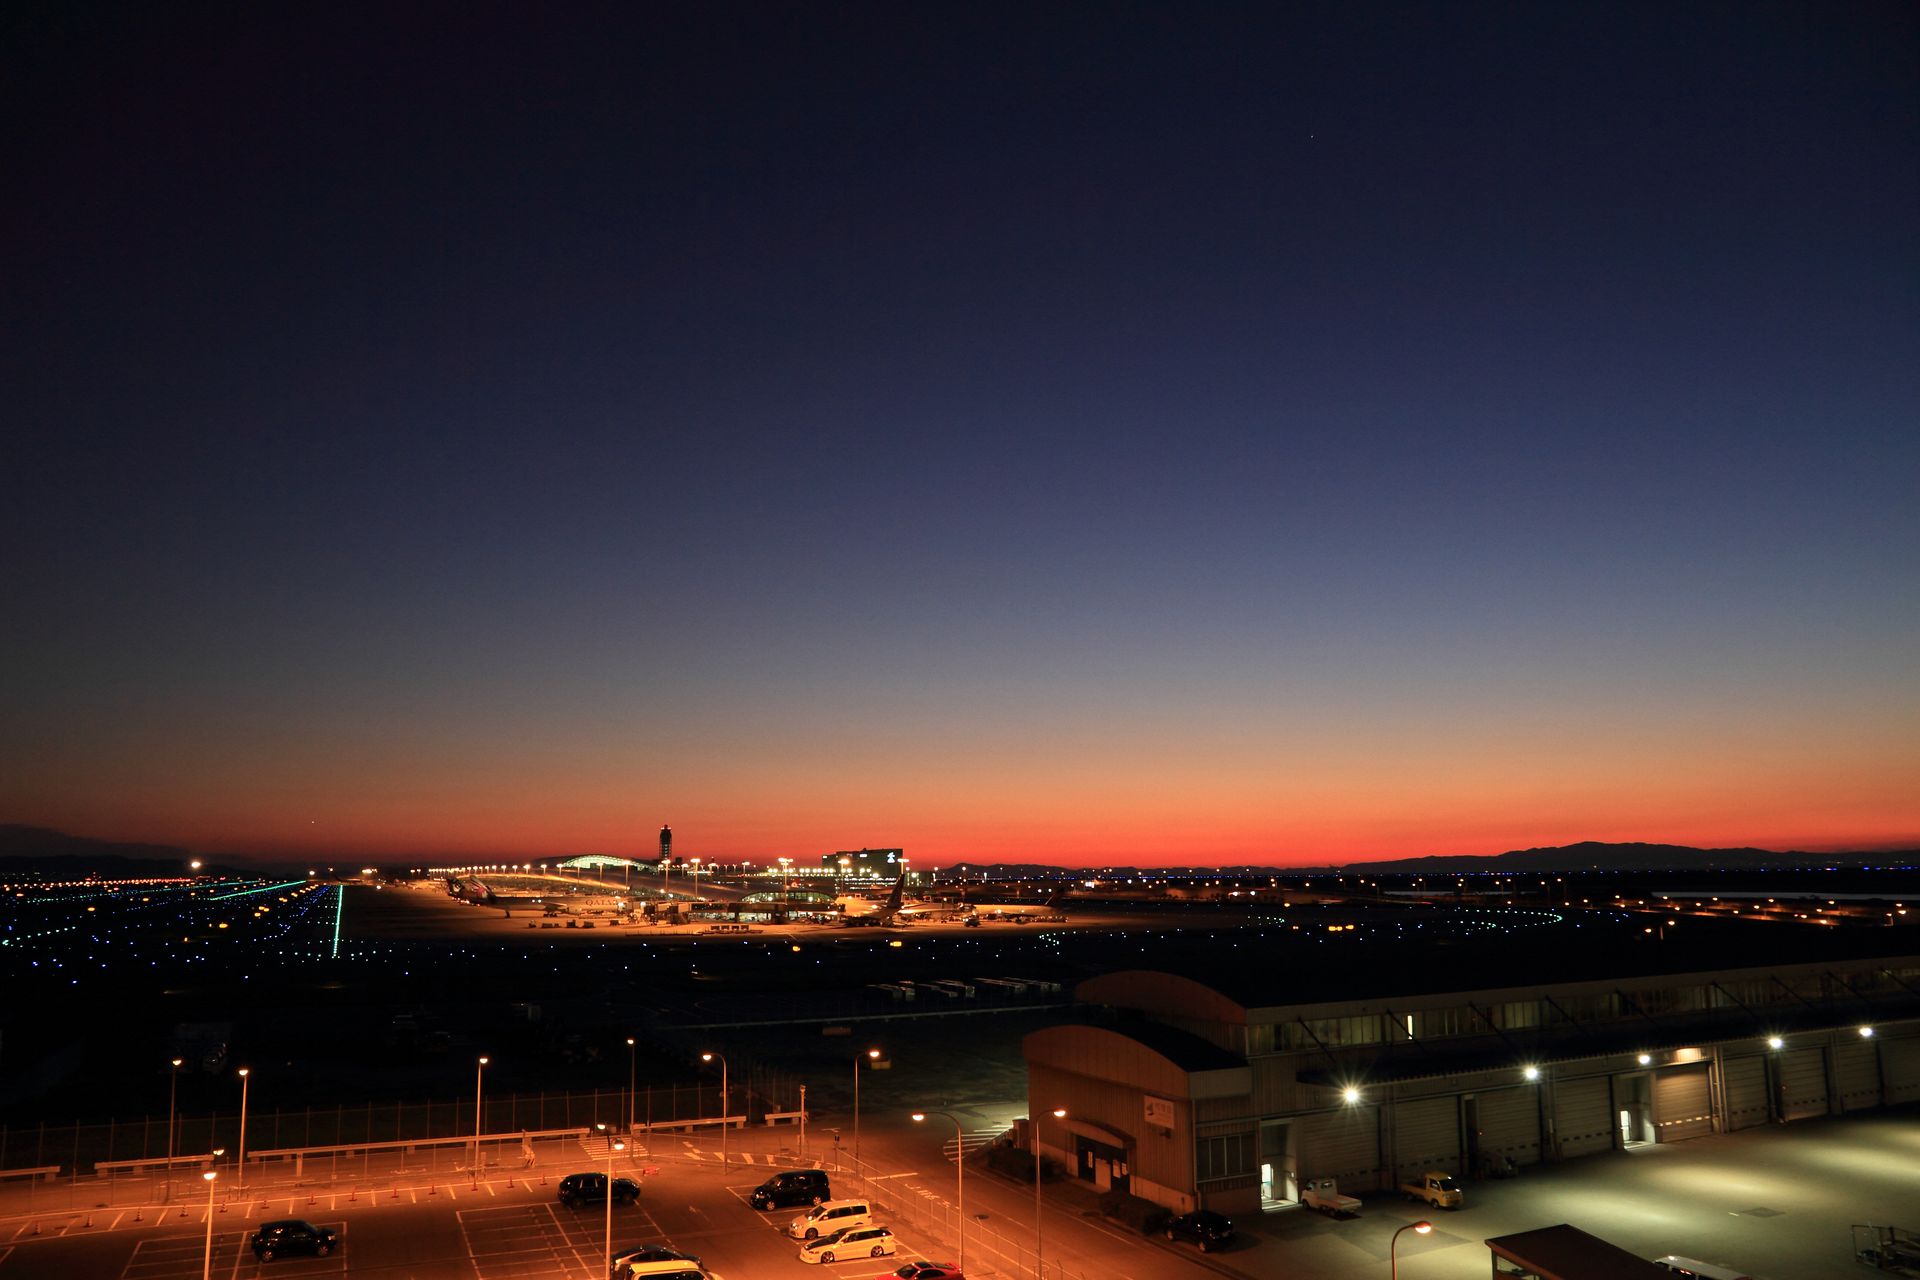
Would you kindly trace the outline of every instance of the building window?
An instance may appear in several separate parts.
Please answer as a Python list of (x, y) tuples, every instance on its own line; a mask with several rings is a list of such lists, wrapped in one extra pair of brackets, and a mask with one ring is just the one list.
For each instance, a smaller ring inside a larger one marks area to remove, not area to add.
[(1196, 1154), (1196, 1176), (1199, 1181), (1249, 1174), (1252, 1170), (1253, 1135), (1248, 1133), (1198, 1138)]

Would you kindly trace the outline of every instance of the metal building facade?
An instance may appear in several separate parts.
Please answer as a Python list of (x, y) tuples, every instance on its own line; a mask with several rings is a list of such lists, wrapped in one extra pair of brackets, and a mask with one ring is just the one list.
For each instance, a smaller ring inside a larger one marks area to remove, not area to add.
[(1920, 1099), (1920, 958), (1887, 959), (1393, 998), (1278, 1005), (1244, 1004), (1204, 982), (1156, 971), (1102, 975), (1076, 989), (1091, 1022), (1038, 1031), (1026, 1039), (1031, 1115), (1065, 1107), (1070, 1119), (1041, 1139), (1046, 1154), (1100, 1187), (1122, 1189), (1180, 1211), (1198, 1207), (1244, 1213), (1285, 1204), (1309, 1178), (1331, 1177), (1355, 1193), (1379, 1189), (1431, 1167), (1472, 1178), (1540, 1162)]

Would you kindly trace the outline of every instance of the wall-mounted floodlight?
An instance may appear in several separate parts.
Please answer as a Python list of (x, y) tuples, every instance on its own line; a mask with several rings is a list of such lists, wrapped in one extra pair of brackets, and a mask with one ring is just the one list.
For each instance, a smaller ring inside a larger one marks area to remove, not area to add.
[(1538, 1081), (1540, 1074), (1540, 1069), (1536, 1066), (1530, 1065), (1523, 1068), (1523, 1077), (1529, 1081)]
[(1767, 1042), (1768, 1047), (1773, 1050), (1778, 1050), (1784, 1047), (1784, 1041), (1782, 1037), (1776, 1035), (1768, 1037)]

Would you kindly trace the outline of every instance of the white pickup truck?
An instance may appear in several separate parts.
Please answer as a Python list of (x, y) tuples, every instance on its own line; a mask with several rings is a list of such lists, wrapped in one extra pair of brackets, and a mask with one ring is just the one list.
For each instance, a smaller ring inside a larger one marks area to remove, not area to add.
[(1308, 1207), (1335, 1217), (1357, 1216), (1362, 1206), (1361, 1201), (1354, 1197), (1341, 1194), (1337, 1189), (1336, 1180), (1331, 1178), (1323, 1178), (1308, 1181), (1302, 1193), (1302, 1202)]

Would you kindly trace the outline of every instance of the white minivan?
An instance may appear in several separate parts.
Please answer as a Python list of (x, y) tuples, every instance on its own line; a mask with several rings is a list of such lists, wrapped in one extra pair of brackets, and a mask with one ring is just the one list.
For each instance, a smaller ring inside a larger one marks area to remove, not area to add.
[(1753, 1280), (1747, 1274), (1730, 1267), (1677, 1255), (1666, 1255), (1652, 1260), (1654, 1264), (1678, 1276), (1687, 1277), (1691, 1280)]
[(805, 1214), (793, 1219), (787, 1232), (794, 1239), (810, 1240), (846, 1228), (872, 1225), (872, 1214), (869, 1202), (863, 1199), (841, 1199), (826, 1201), (815, 1206)]

